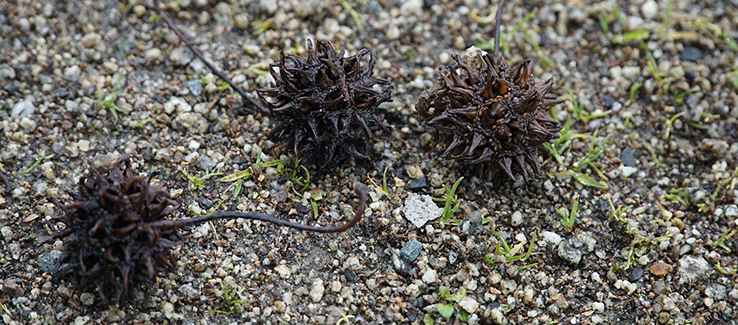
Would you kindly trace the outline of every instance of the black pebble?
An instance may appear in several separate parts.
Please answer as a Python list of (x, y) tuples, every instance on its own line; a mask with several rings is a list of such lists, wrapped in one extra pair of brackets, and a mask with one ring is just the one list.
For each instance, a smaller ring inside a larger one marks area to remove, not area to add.
[(353, 282), (356, 278), (357, 276), (355, 272), (349, 268), (345, 268), (343, 272), (344, 273), (344, 277), (350, 282)]
[(697, 48), (689, 46), (685, 47), (681, 55), (681, 59), (688, 61), (696, 61), (702, 59), (703, 54), (701, 50)]
[(607, 94), (605, 94), (603, 99), (603, 103), (605, 108), (608, 109), (612, 108), (613, 105), (615, 101), (614, 98)]
[(213, 203), (212, 201), (206, 198), (202, 198), (200, 202), (205, 209), (208, 209), (212, 207)]
[(687, 82), (692, 83), (695, 78), (696, 78), (696, 73), (694, 72), (695, 71), (689, 70), (685, 72), (685, 80), (686, 78)]

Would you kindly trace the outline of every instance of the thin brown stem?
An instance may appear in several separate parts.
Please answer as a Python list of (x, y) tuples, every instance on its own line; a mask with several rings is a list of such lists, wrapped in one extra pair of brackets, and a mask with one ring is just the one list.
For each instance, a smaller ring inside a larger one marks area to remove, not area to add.
[(187, 46), (212, 72), (227, 83), (253, 106), (256, 110), (250, 109), (254, 113), (258, 112), (265, 113), (270, 112), (261, 104), (246, 93), (243, 89), (236, 85), (222, 72), (207, 60), (205, 59), (203, 55), (179, 29), (170, 18), (166, 12), (160, 7), (157, 0), (155, 6), (159, 14), (165, 21), (169, 27)]
[(270, 215), (244, 212), (235, 212), (227, 211), (215, 213), (205, 217), (175, 220), (162, 220), (151, 223), (151, 227), (164, 228), (179, 228), (219, 219), (239, 219), (239, 218), (263, 221), (286, 227), (307, 231), (322, 233), (333, 233), (342, 232), (354, 226), (362, 219), (368, 198), (368, 194), (366, 188), (358, 183), (354, 183), (354, 190), (359, 198), (359, 203), (355, 211), (354, 217), (346, 223), (340, 226), (334, 227), (329, 227), (311, 226), (280, 219)]
[(499, 59), (500, 55), (500, 50), (499, 50), (501, 20), (503, 8), (505, 3), (505, 0), (500, 0), (498, 9), (496, 17), (495, 36), (494, 55), (495, 60)]
[(10, 194), (12, 189), (11, 183), (10, 182), (8, 178), (0, 171), (0, 179), (5, 185), (7, 195), (8, 194)]

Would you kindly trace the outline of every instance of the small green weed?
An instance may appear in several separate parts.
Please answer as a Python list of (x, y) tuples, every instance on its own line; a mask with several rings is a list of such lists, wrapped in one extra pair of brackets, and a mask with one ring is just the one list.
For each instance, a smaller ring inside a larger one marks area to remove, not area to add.
[(561, 165), (565, 164), (564, 163), (562, 156), (571, 144), (573, 139), (587, 137), (581, 134), (575, 133), (571, 127), (571, 118), (568, 116), (563, 127), (559, 132), (559, 138), (553, 140), (553, 141), (542, 144), (547, 148), (549, 152), (556, 161)]
[(567, 90), (568, 95), (568, 99), (571, 105), (569, 105), (568, 110), (571, 111), (578, 120), (585, 123), (591, 120), (603, 117), (613, 112), (610, 110), (593, 114), (590, 114), (585, 108), (585, 100), (586, 100), (583, 96), (577, 97), (573, 92), (570, 86), (566, 83), (565, 87)]
[[(529, 247), (525, 254), (517, 254), (524, 244), (522, 242), (511, 248), (501, 233), (495, 232), (499, 239), (496, 245), (495, 252), (499, 255), (503, 256), (508, 264), (518, 261), (525, 261), (531, 256), (532, 250), (537, 237), (537, 230), (533, 232), (531, 241), (529, 243)], [(490, 265), (496, 265), (498, 261), (494, 261), (489, 255), (484, 258)], [(531, 267), (538, 263), (534, 263), (518, 267), (520, 270)]]
[(556, 209), (556, 211), (561, 217), (561, 223), (565, 226), (570, 230), (573, 228), (576, 219), (579, 213), (578, 208), (579, 210), (579, 195), (577, 194), (571, 201), (572, 207), (570, 212), (568, 208), (564, 207), (560, 209)]
[(706, 29), (722, 40), (730, 49), (738, 53), (738, 43), (731, 37), (729, 33), (724, 30), (718, 25), (713, 23), (707, 19), (701, 19), (703, 20), (698, 20), (692, 23), (691, 26), (693, 28), (702, 28)]
[(631, 86), (629, 93), (629, 103), (631, 104), (635, 102), (635, 96), (637, 92), (641, 87), (642, 85), (642, 81)]
[(155, 119), (153, 118), (146, 118), (142, 120), (133, 125), (134, 128), (142, 128), (147, 124), (155, 121)]
[(738, 270), (734, 269), (727, 269), (722, 267), (720, 262), (718, 259), (715, 266), (718, 271), (722, 274), (729, 276), (735, 275)]
[(265, 32), (270, 29), (274, 19), (270, 18), (266, 20), (257, 20), (252, 22), (251, 25), (255, 29), (252, 34), (252, 35), (257, 36)]
[(584, 157), (580, 159), (573, 171), (579, 172), (585, 167), (590, 167), (602, 180), (607, 181), (608, 179), (600, 170), (599, 168), (594, 165), (594, 161), (600, 157), (604, 151), (604, 145), (608, 142), (611, 135), (608, 135), (599, 142), (599, 144), (595, 145), (595, 141), (597, 134), (596, 130), (590, 143), (589, 149), (587, 153)]
[(106, 95), (103, 95), (103, 91), (101, 86), (98, 87), (98, 103), (99, 107), (106, 108), (109, 110), (116, 120), (118, 119), (118, 113), (127, 113), (127, 111), (115, 105), (115, 101), (116, 101), (119, 94), (119, 88), (122, 81), (122, 76), (123, 75), (119, 74), (111, 92)]
[[(456, 293), (452, 295), (450, 292), (449, 288), (445, 286), (441, 286), (439, 289), (439, 293), (441, 297), (445, 302), (440, 302), (436, 303), (436, 309), (443, 318), (447, 320), (453, 316), (456, 311), (455, 304), (457, 304), (467, 295), (467, 291), (465, 287), (460, 287)], [(456, 316), (460, 321), (465, 322), (468, 318), (469, 314), (462, 310), (462, 311), (456, 314)]]
[(663, 194), (663, 198), (669, 201), (675, 201), (685, 206), (687, 208), (690, 204), (688, 196), (683, 188), (679, 188), (677, 189), (673, 189), (668, 192), (668, 194)]
[(734, 181), (738, 178), (738, 166), (731, 176), (717, 184), (716, 188), (708, 199), (704, 200), (707, 201), (697, 204), (700, 212), (712, 212), (715, 204), (717, 200), (718, 196), (722, 190), (724, 188), (729, 185), (731, 190), (733, 189), (735, 185)]
[(611, 198), (608, 194), (608, 202), (611, 209), (610, 220), (615, 220), (619, 222), (625, 222), (626, 214), (627, 211), (633, 207), (629, 205), (624, 207), (620, 205), (616, 208), (613, 203)]
[(731, 229), (727, 229), (721, 236), (717, 241), (711, 244), (714, 247), (720, 247), (724, 249), (728, 252), (732, 252), (732, 250), (726, 246), (725, 245), (725, 240), (730, 239), (736, 232), (736, 230)]
[(222, 296), (222, 301), (225, 307), (225, 310), (209, 310), (214, 313), (228, 314), (232, 313), (239, 314), (243, 312), (243, 306), (249, 302), (242, 300), (241, 295), (245, 288), (231, 288), (227, 285), (221, 282), (220, 284)]
[(456, 198), (456, 192), (464, 177), (461, 177), (456, 181), (450, 189), (445, 185), (443, 185), (445, 191), (444, 195), (440, 198), (433, 198), (434, 201), (439, 202), (444, 202), (444, 207), (441, 222), (448, 222), (453, 215), (458, 209), (460, 205), (461, 201)]
[(687, 113), (688, 112), (684, 111), (674, 115), (668, 119), (666, 120), (665, 125), (664, 136), (664, 140), (668, 140), (670, 136), (671, 132), (673, 128), (673, 123), (679, 118)]
[(361, 30), (363, 29), (362, 24), (363, 19), (364, 21), (364, 16), (356, 11), (351, 5), (349, 2), (345, 0), (341, 2), (342, 7), (347, 11), (354, 21), (355, 24), (358, 29)]
[(209, 173), (201, 177), (196, 175), (195, 176), (191, 175), (183, 168), (179, 171), (190, 181), (190, 188), (195, 189), (200, 189), (205, 187), (205, 181), (213, 177), (220, 176), (224, 174), (220, 172)]
[(385, 167), (384, 171), (383, 172), (382, 184), (381, 186), (377, 184), (377, 183), (374, 179), (370, 178), (369, 179), (370, 182), (381, 192), (383, 196), (387, 197), (389, 200), (390, 196), (389, 190), (387, 184), (387, 175), (388, 167)]
[(555, 66), (556, 64), (545, 56), (545, 55), (540, 48), (539, 45), (527, 31), (526, 34), (526, 38), (528, 42), (533, 48), (537, 55), (540, 62), (542, 68), (545, 69), (549, 67)]
[[(530, 12), (509, 32), (505, 34), (503, 33), (500, 34), (500, 44), (501, 50), (505, 52), (509, 52), (509, 42), (514, 36), (522, 27), (526, 22), (533, 18), (537, 11), (537, 7)], [(480, 49), (489, 51), (494, 50), (494, 40), (492, 39), (487, 40), (481, 37), (482, 36), (477, 36), (476, 38), (478, 42), (477, 47)], [(494, 16), (491, 12), (490, 17)], [(493, 17), (490, 22), (494, 20)]]
[(33, 164), (28, 168), (27, 169), (20, 172), (21, 174), (25, 174), (29, 173), (35, 169), (39, 164), (45, 160), (46, 160), (50, 159), (54, 157), (54, 154), (51, 154), (47, 156), (41, 156), (36, 158)]
[(349, 324), (352, 322), (349, 320), (355, 318), (355, 316), (351, 315), (342, 314), (336, 323), (336, 325), (340, 325), (344, 323), (348, 325)]

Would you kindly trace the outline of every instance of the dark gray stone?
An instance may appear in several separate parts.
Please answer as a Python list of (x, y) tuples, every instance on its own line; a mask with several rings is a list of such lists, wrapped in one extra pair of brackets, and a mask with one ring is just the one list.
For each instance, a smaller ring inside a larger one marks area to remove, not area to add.
[(413, 191), (418, 191), (429, 187), (429, 185), (426, 178), (424, 177), (423, 177), (419, 179), (414, 179), (408, 182), (408, 188)]
[(53, 250), (40, 256), (38, 260), (38, 265), (39, 269), (43, 272), (47, 272), (53, 275), (57, 274), (60, 270), (59, 260), (62, 254), (62, 252), (58, 250)]
[(420, 253), (422, 249), (422, 244), (418, 240), (414, 239), (410, 239), (400, 251), (400, 255), (404, 261), (408, 263), (412, 263), (416, 259)]
[(642, 277), (644, 273), (643, 269), (639, 268), (634, 268), (631, 272), (628, 277), (629, 281), (633, 282), (637, 281), (642, 278)]
[(356, 278), (357, 276), (355, 272), (349, 268), (348, 267), (344, 269), (343, 274), (344, 272), (344, 276), (349, 282), (353, 282)]
[(612, 107), (615, 102), (614, 98), (607, 94), (605, 94), (603, 100), (603, 104), (606, 109), (608, 109), (612, 108)]
[(694, 61), (701, 60), (703, 56), (703, 52), (699, 49), (695, 47), (687, 46), (689, 47), (685, 47), (681, 55), (681, 59), (688, 61)]
[(196, 166), (200, 169), (204, 171), (209, 171), (213, 169), (216, 165), (216, 164), (212, 159), (207, 156), (202, 155), (204, 156), (199, 156), (196, 161)]
[(631, 147), (627, 147), (622, 150), (620, 159), (623, 165), (629, 167), (636, 167), (637, 163), (634, 153), (633, 149)]

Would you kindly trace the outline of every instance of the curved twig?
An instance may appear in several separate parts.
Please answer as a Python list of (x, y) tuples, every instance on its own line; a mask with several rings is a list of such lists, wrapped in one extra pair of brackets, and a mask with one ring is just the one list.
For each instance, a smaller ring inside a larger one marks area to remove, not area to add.
[(307, 231), (322, 233), (333, 233), (342, 232), (354, 226), (362, 219), (368, 198), (368, 194), (366, 188), (358, 183), (354, 183), (354, 190), (359, 198), (359, 203), (355, 211), (355, 216), (346, 223), (340, 226), (332, 227), (311, 226), (292, 222), (274, 217), (274, 216), (256, 213), (227, 211), (215, 213), (205, 217), (174, 220), (162, 220), (151, 223), (151, 227), (164, 228), (179, 228), (219, 219), (239, 219), (239, 218), (263, 221), (286, 227)]
[(505, 0), (500, 0), (496, 17), (495, 35), (494, 56), (495, 60), (499, 59), (500, 55), (499, 47), (500, 37), (501, 18), (503, 9), (505, 2)]
[(1, 170), (0, 172), (0, 179), (5, 185), (7, 195), (8, 194), (10, 194), (12, 189), (12, 188), (11, 184), (9, 180), (4, 174)]
[(257, 101), (247, 94), (243, 89), (236, 85), (222, 72), (216, 67), (204, 58), (203, 54), (196, 48), (192, 44), (188, 38), (183, 34), (170, 18), (166, 12), (160, 7), (158, 1), (156, 1), (155, 6), (158, 13), (165, 21), (169, 27), (187, 46), (215, 75), (222, 79), (227, 83), (253, 106), (258, 110), (252, 110), (253, 113), (259, 112), (264, 113), (269, 113), (268, 109), (267, 109)]

